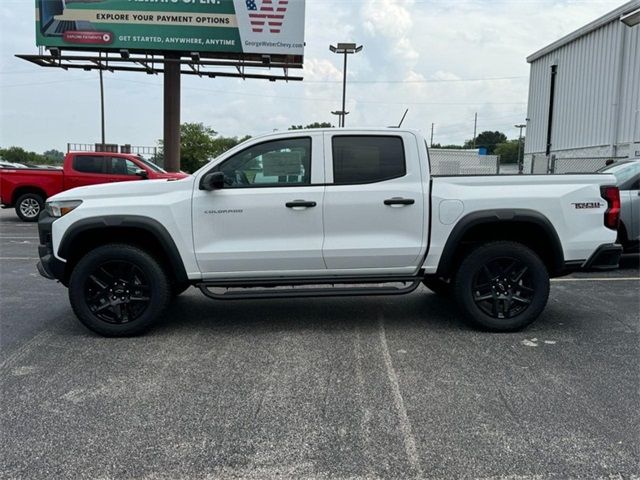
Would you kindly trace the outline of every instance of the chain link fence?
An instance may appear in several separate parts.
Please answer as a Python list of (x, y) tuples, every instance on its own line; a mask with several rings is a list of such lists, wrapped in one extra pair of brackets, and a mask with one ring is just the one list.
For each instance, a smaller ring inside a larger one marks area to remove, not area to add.
[(500, 157), (496, 155), (479, 155), (477, 150), (438, 149), (432, 148), (429, 151), (432, 176), (456, 176), (479, 175), (494, 175), (500, 173)]
[(626, 159), (628, 157), (557, 157), (554, 155), (540, 155), (532, 155), (531, 164), (531, 174), (555, 174), (578, 173), (593, 173), (610, 163)]

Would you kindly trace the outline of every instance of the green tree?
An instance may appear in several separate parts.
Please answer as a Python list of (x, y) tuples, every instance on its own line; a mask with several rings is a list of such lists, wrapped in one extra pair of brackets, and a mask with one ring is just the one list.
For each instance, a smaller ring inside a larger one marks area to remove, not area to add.
[(10, 162), (17, 163), (29, 164), (33, 165), (37, 164), (48, 163), (44, 156), (35, 152), (27, 151), (20, 147), (13, 146), (5, 149), (0, 149), (0, 158)]
[(299, 125), (293, 125), (288, 129), (291, 130), (311, 129), (318, 128), (334, 128), (334, 127), (331, 123), (327, 122), (315, 122), (305, 126)]
[[(191, 173), (197, 170), (210, 160), (216, 157), (249, 138), (249, 135), (242, 138), (219, 136), (215, 130), (201, 123), (185, 123), (180, 126), (181, 140), (181, 170)], [(163, 155), (162, 149), (163, 145), (162, 139), (159, 142), (160, 150), (151, 160), (157, 163), (162, 163)]]
[(62, 152), (55, 149), (51, 149), (51, 150), (46, 151), (42, 154), (45, 158), (53, 163), (62, 163), (64, 159), (65, 154)]
[[(505, 134), (501, 132), (497, 131), (492, 132), (490, 131), (485, 131), (476, 136), (475, 148), (479, 148), (483, 147), (487, 149), (488, 154), (493, 154), (498, 144), (507, 142), (507, 138)], [(464, 148), (474, 148), (474, 143), (473, 139), (465, 141)]]
[[(517, 163), (518, 155), (519, 142), (516, 138), (516, 140), (511, 140), (507, 142), (501, 143), (497, 145), (493, 154), (500, 155), (501, 163)], [(524, 138), (521, 144), (524, 145)]]
[(451, 145), (453, 144), (446, 145), (442, 145), (438, 143), (434, 143), (430, 148), (439, 149), (463, 149), (464, 147), (460, 145)]

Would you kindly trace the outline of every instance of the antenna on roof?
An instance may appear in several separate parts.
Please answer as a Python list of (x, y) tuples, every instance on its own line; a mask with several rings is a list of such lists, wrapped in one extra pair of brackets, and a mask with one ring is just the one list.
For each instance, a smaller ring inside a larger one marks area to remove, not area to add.
[(410, 109), (406, 109), (398, 126), (390, 126), (387, 128), (401, 128), (402, 124), (403, 123), (406, 116), (409, 110)]

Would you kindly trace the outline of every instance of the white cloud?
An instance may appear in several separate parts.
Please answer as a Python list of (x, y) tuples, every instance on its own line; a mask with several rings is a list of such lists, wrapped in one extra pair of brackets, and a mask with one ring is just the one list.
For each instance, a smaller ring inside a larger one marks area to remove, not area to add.
[(367, 0), (362, 7), (363, 26), (366, 33), (372, 36), (380, 36), (385, 37), (390, 46), (392, 54), (410, 64), (415, 63), (420, 55), (411, 40), (413, 25), (410, 9), (414, 3), (412, 0), (389, 0), (382, 2), (378, 0)]
[(303, 71), (305, 80), (313, 81), (322, 80), (330, 80), (337, 81), (342, 80), (343, 76), (342, 72), (332, 63), (326, 59), (306, 58)]

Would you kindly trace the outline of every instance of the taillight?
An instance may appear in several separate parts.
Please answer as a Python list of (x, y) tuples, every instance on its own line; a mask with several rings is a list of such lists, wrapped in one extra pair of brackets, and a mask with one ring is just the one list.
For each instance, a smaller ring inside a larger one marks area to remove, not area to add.
[(601, 197), (606, 200), (608, 205), (604, 215), (604, 222), (605, 226), (616, 231), (618, 229), (620, 217), (620, 208), (621, 206), (619, 189), (615, 186), (601, 186)]

